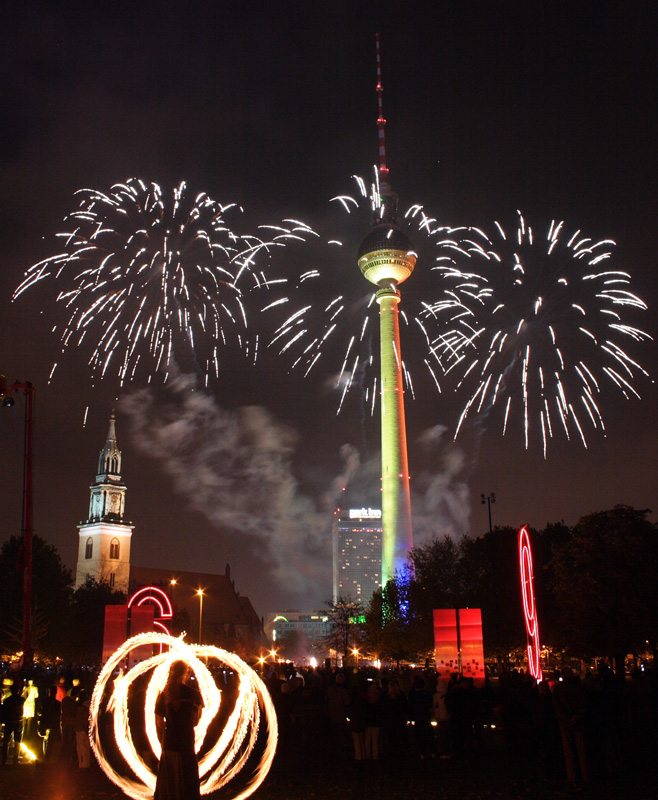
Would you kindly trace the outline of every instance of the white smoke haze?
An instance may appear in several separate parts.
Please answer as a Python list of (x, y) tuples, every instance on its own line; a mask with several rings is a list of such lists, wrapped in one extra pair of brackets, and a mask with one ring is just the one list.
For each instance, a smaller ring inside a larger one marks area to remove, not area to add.
[[(123, 398), (120, 409), (129, 417), (133, 441), (142, 453), (161, 462), (173, 482), (175, 491), (185, 498), (190, 508), (203, 514), (211, 523), (224, 532), (247, 538), (247, 542), (271, 568), (274, 579), (287, 591), (302, 594), (331, 583), (330, 515), (317, 511), (313, 500), (301, 493), (290, 466), (298, 436), (292, 429), (275, 420), (267, 410), (258, 406), (243, 407), (234, 412), (222, 409), (211, 395), (198, 390), (194, 376), (180, 375), (169, 384), (166, 393), (141, 390)], [(337, 487), (354, 469), (354, 454), (349, 448), (344, 451), (346, 472), (332, 484)]]
[(340, 449), (340, 455), (344, 465), (343, 472), (332, 481), (330, 488), (323, 501), (324, 506), (328, 509), (333, 511), (340, 501), (343, 491), (349, 484), (358, 471), (360, 466), (360, 454), (356, 447), (350, 444), (343, 444)]
[[(215, 528), (230, 536), (240, 536), (263, 563), (270, 566), (272, 577), (282, 590), (305, 598), (317, 597), (319, 587), (329, 587), (331, 579), (331, 513), (341, 502), (344, 488), (356, 483), (376, 486), (382, 472), (379, 455), (362, 464), (358, 450), (348, 443), (339, 448), (344, 470), (331, 481), (319, 511), (314, 500), (302, 492), (291, 467), (299, 435), (276, 419), (262, 406), (245, 406), (235, 411), (224, 410), (211, 395), (199, 389), (196, 377), (182, 374), (168, 384), (166, 391), (140, 390), (122, 398), (120, 408), (130, 421), (132, 440), (140, 452), (162, 464), (177, 493), (184, 497), (190, 509), (203, 514)], [(466, 463), (462, 451), (450, 442), (444, 443), (445, 426), (436, 426), (424, 432), (418, 442), (431, 453), (433, 467), (414, 476), (412, 498), (414, 541), (416, 547), (446, 536), (458, 538), (469, 530), (469, 491), (465, 481)]]
[(421, 546), (437, 538), (443, 540), (446, 536), (457, 539), (469, 532), (470, 494), (466, 480), (470, 471), (469, 463), (462, 450), (451, 442), (444, 444), (442, 440), (448, 428), (442, 425), (437, 425), (423, 432), (417, 441), (423, 448), (432, 453), (436, 465), (433, 469), (414, 474), (412, 482), (412, 510), (414, 541), (414, 546)]

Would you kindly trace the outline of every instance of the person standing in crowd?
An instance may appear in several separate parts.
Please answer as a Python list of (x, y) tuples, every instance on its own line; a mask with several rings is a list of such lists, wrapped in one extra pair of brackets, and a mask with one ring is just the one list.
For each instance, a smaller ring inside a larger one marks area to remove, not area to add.
[(164, 690), (157, 699), (155, 710), (158, 733), (162, 746), (162, 751), (157, 775), (154, 800), (200, 800), (200, 785), (195, 743), (194, 729), (200, 719), (203, 706), (203, 700), (197, 686), (190, 682), (191, 669), (184, 661), (175, 661), (172, 665), (167, 683)]
[(382, 709), (381, 688), (373, 681), (368, 683), (367, 696), (365, 740), (365, 755), (366, 759), (379, 760), (380, 740), (380, 731), (382, 723)]
[(33, 680), (29, 679), (22, 692), (22, 696), (24, 700), (23, 713), (24, 724), (23, 727), (23, 739), (28, 742), (34, 740), (36, 737), (35, 723), (36, 725), (36, 702), (39, 696), (39, 690), (34, 684)]
[(437, 673), (437, 681), (432, 701), (433, 717), (437, 724), (438, 734), (438, 749), (440, 758), (445, 759), (451, 757), (451, 752), (449, 732), (450, 716), (446, 705), (447, 683), (442, 677), (440, 673)]
[(91, 757), (89, 738), (89, 705), (84, 690), (78, 691), (77, 700), (75, 730), (76, 749), (79, 769), (89, 769), (91, 761)]
[(432, 711), (432, 697), (425, 687), (425, 682), (421, 674), (416, 674), (413, 679), (411, 691), (409, 695), (409, 715), (413, 723), (414, 735), (416, 754), (421, 761), (428, 757), (435, 757), (432, 739), (431, 719)]
[(9, 744), (13, 737), (13, 765), (18, 763), (23, 730), (23, 714), (24, 700), (21, 694), (21, 686), (16, 682), (11, 685), (11, 692), (7, 698), (3, 701), (1, 708), (1, 720), (4, 724), (4, 733), (2, 747), (2, 764), (6, 765)]
[(64, 695), (61, 701), (60, 707), (61, 713), (60, 720), (61, 740), (62, 744), (60, 753), (59, 760), (66, 768), (73, 768), (77, 762), (76, 751), (76, 731), (77, 705), (75, 699), (69, 695)]
[(362, 681), (358, 681), (352, 689), (349, 713), (350, 725), (350, 729), (352, 736), (355, 760), (360, 761), (366, 759), (365, 744), (365, 738), (367, 711), (366, 686)]
[(401, 690), (397, 679), (393, 678), (388, 684), (388, 690), (383, 700), (383, 743), (385, 756), (390, 760), (389, 764), (393, 768), (397, 765), (400, 758), (407, 755), (407, 741), (406, 728), (408, 716), (408, 707), (407, 698)]
[(326, 699), (329, 724), (330, 745), (334, 755), (341, 756), (347, 737), (347, 709), (350, 703), (350, 695), (345, 686), (345, 675), (339, 672), (335, 677), (335, 682), (326, 689)]
[(41, 704), (42, 708), (39, 722), (40, 734), (43, 738), (43, 749), (44, 759), (48, 761), (52, 760), (60, 746), (61, 742), (60, 720), (61, 716), (61, 703), (56, 699), (57, 687), (53, 685), (49, 687), (47, 696), (43, 700)]
[(584, 691), (579, 679), (567, 665), (561, 671), (562, 680), (555, 685), (553, 692), (554, 707), (562, 741), (563, 751), (568, 781), (573, 785), (577, 785), (579, 777), (583, 783), (587, 783), (589, 779), (587, 756), (585, 746), (585, 700)]

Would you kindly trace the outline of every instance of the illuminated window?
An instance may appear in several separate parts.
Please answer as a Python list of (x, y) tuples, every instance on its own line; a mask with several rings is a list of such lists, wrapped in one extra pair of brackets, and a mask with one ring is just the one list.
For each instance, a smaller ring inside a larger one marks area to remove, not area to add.
[(110, 544), (110, 553), (109, 557), (112, 559), (119, 559), (119, 540), (115, 537)]
[(93, 540), (90, 536), (86, 542), (85, 555), (85, 559), (91, 559), (93, 554)]

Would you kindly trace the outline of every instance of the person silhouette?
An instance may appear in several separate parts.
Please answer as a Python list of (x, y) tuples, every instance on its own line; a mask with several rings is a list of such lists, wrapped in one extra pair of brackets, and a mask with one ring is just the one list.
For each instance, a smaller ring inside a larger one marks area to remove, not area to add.
[(184, 661), (174, 661), (171, 667), (168, 680), (164, 690), (157, 699), (155, 708), (156, 725), (162, 746), (162, 751), (157, 775), (154, 800), (200, 800), (200, 785), (195, 744), (194, 728), (198, 724), (204, 703), (198, 688), (190, 681), (191, 669)]

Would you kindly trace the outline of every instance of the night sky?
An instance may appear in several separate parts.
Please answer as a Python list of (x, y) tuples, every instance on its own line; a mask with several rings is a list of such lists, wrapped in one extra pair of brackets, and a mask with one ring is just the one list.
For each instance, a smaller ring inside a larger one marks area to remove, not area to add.
[[(116, 407), (129, 519), (135, 524), (131, 561), (142, 566), (221, 572), (229, 561), (238, 591), (249, 596), (260, 614), (285, 606), (320, 606), (331, 596), (330, 524), (344, 481), (358, 459), (363, 467), (351, 484), (354, 504), (377, 504), (377, 420), (356, 402), (336, 417), (337, 394), (327, 389), (336, 361), (321, 361), (306, 380), (270, 349), (253, 367), (228, 347), (211, 394), (195, 390), (194, 377), (184, 375), (166, 390), (140, 376), (121, 392), (115, 379), (93, 380), (83, 350), (62, 350), (51, 329), (62, 318), (50, 285), (32, 289), (12, 303), (12, 294), (29, 266), (55, 252), (63, 218), (78, 205), (73, 192), (83, 187), (105, 190), (134, 176), (158, 183), (167, 194), (184, 179), (191, 191), (243, 207), (241, 225), (249, 230), (291, 217), (328, 230), (343, 220), (341, 257), (291, 247), (290, 268), (309, 258), (337, 292), (360, 281), (355, 254), (369, 222), (337, 215), (330, 198), (355, 191), (351, 175), (370, 176), (377, 157), (374, 33), (381, 32), (388, 163), (402, 210), (417, 202), (445, 225), (515, 226), (517, 209), (542, 232), (553, 218), (596, 239), (615, 239), (614, 268), (630, 272), (633, 289), (649, 306), (632, 321), (656, 337), (657, 112), (656, 13), (652, 2), (358, 2), (214, 2), (120, 4), (27, 1), (4, 8), (0, 35), (4, 94), (0, 178), (2, 237), (0, 281), (0, 373), (35, 384), (35, 532), (57, 546), (67, 566), (75, 568), (77, 526), (88, 514), (88, 493), (112, 408)], [(496, 492), (493, 524), (540, 527), (560, 519), (572, 525), (580, 516), (621, 503), (656, 510), (656, 384), (645, 378), (634, 383), (642, 398), (627, 400), (611, 386), (600, 393), (607, 434), (589, 431), (587, 448), (557, 432), (545, 461), (539, 445), (526, 450), (520, 425), (501, 436), (500, 419), (483, 419), (451, 443), (464, 398), (448, 380), (440, 394), (420, 378), (407, 405), (410, 469), (418, 503), (419, 543), (434, 535), (484, 534), (489, 522), (479, 494)], [(21, 530), (22, 401), (0, 413), (2, 540)], [(423, 286), (423, 246), (415, 273), (402, 290), (403, 308)], [(632, 350), (653, 377), (658, 371), (655, 346), (649, 343)], [(402, 340), (404, 356), (413, 365), (412, 341)]]

